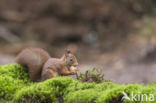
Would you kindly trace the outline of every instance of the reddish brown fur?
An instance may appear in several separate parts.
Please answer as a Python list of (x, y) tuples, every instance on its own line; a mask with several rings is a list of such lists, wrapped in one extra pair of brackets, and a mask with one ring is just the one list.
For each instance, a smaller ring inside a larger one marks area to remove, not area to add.
[[(73, 66), (75, 66), (75, 69), (78, 64), (78, 63), (75, 56), (70, 52), (69, 51), (63, 55), (63, 57), (59, 59), (55, 58), (51, 58), (49, 54), (45, 51), (43, 49), (37, 48), (26, 48), (16, 57), (15, 62), (24, 66), (27, 66), (29, 70), (29, 76), (35, 81), (42, 81), (50, 78), (55, 77), (58, 75), (69, 75), (76, 74), (76, 71), (70, 71), (70, 67)], [(72, 58), (72, 61), (70, 61), (66, 58)]]

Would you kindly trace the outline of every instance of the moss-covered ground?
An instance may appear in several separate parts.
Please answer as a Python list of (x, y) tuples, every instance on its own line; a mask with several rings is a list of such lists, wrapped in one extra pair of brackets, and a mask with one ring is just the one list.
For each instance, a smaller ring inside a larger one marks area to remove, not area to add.
[[(156, 103), (156, 91), (156, 83), (153, 83), (148, 85), (138, 84), (134, 84), (120, 85), (109, 81), (100, 83), (83, 83), (77, 80), (75, 80), (69, 77), (59, 77), (50, 79), (43, 82), (34, 83), (30, 78), (29, 78), (27, 69), (19, 65), (15, 64), (10, 64), (6, 65), (0, 66), (0, 103), (3, 102), (11, 101), (13, 103)], [(121, 100), (123, 96), (123, 92), (124, 92), (131, 98), (133, 94), (137, 94), (134, 100), (130, 99), (131, 100), (125, 99)], [(144, 96), (140, 95), (144, 93)]]

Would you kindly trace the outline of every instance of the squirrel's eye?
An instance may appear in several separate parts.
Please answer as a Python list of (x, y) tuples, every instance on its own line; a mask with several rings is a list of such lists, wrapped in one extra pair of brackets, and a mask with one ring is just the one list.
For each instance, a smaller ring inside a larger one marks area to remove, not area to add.
[(72, 58), (69, 60), (72, 61)]

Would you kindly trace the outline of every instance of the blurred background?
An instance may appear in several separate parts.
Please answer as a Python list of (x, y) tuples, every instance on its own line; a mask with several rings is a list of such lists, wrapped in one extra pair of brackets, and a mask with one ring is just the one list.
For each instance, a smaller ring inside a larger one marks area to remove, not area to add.
[(23, 48), (30, 47), (38, 47), (43, 48), (49, 52), (52, 57), (61, 57), (67, 48), (71, 49), (75, 54), (79, 62), (79, 71), (83, 72), (88, 69), (92, 69), (93, 67), (97, 67), (102, 69), (105, 75), (106, 79), (112, 80), (117, 83), (151, 83), (152, 81), (156, 81), (156, 33), (156, 0), (64, 0), (66, 1), (58, 0), (0, 0), (0, 65), (5, 64), (12, 63), (15, 57)]

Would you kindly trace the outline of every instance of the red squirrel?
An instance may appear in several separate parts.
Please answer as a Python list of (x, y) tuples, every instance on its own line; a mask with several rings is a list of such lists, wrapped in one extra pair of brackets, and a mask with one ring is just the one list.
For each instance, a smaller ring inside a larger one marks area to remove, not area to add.
[(72, 75), (76, 74), (78, 69), (77, 70), (78, 63), (76, 58), (74, 54), (69, 50), (67, 50), (61, 58), (53, 58), (44, 50), (40, 48), (27, 48), (23, 50), (19, 53), (15, 59), (15, 61), (16, 63), (27, 67), (28, 68), (30, 79), (31, 77), (33, 81), (42, 81), (46, 80), (50, 78), (56, 77), (58, 75), (64, 75), (64, 76), (68, 75)]

